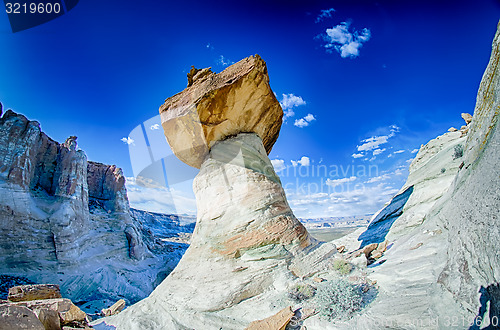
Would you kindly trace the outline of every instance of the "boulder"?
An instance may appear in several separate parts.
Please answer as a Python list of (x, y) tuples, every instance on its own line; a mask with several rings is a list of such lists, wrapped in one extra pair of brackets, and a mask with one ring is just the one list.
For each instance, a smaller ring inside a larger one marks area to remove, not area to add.
[(448, 132), (454, 132), (459, 131), (454, 127), (450, 127), (448, 130)]
[(362, 253), (358, 256), (354, 258), (350, 261), (352, 265), (356, 266), (358, 268), (366, 268), (368, 263), (368, 261), (366, 255), (363, 253)]
[(378, 247), (378, 243), (373, 243), (368, 245), (363, 248), (363, 252), (367, 258), (371, 256), (369, 255)]
[(13, 330), (17, 329), (40, 330), (45, 330), (44, 326), (37, 317), (34, 312), (27, 308), (22, 306), (18, 306), (13, 304), (4, 304), (0, 306), (0, 330)]
[(16, 286), (9, 289), (8, 300), (14, 302), (25, 301), (38, 300), (58, 298), (62, 298), (59, 287), (58, 285), (50, 284), (35, 284), (33, 285), (26, 285)]
[(198, 70), (193, 68), (188, 77), (189, 83), (187, 88), (181, 92), (167, 99), (159, 109), (163, 128), (170, 147), (180, 160), (193, 167), (199, 168), (207, 156), (210, 149), (216, 142), (243, 132), (248, 133), (252, 132), (257, 134), (263, 142), (265, 150), (269, 153), (278, 136), (282, 121), (283, 112), (279, 103), (270, 87), (266, 64), (259, 56), (255, 55), (244, 59), (234, 64), (217, 74), (212, 72), (208, 69)]
[(468, 113), (461, 113), (461, 117), (463, 118), (467, 125), (471, 123), (473, 118), (473, 116)]
[(102, 310), (102, 314), (105, 316), (109, 316), (114, 315), (120, 312), (124, 309), (126, 304), (125, 300), (121, 299), (118, 301), (110, 307)]
[(45, 326), (45, 330), (57, 330), (61, 329), (61, 321), (59, 315), (59, 314), (56, 310), (46, 309), (38, 309), (36, 314), (41, 323)]
[(245, 330), (284, 330), (294, 315), (294, 313), (290, 307), (286, 307), (274, 315), (262, 320), (254, 321), (251, 323), (249, 325)]
[(79, 323), (84, 322), (85, 324), (87, 315), (79, 308), (71, 302), (71, 300), (63, 298), (55, 299), (38, 300), (28, 301), (13, 303), (17, 306), (21, 306), (26, 307), (33, 311), (37, 314), (44, 313), (47, 315), (50, 315), (50, 311), (54, 311), (58, 313), (60, 320), (62, 325), (71, 324), (75, 322)]
[(385, 242), (378, 243), (376, 250), (377, 251), (382, 253), (386, 251), (387, 249), (388, 244), (388, 240), (383, 241)]

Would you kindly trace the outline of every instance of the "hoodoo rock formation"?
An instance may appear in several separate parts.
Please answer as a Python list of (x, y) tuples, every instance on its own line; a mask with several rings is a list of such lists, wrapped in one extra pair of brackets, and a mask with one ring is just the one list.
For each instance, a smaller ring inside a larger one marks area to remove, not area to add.
[[(310, 274), (326, 260), (323, 256), (336, 253), (335, 246), (328, 244), (321, 245), (310, 236), (305, 228), (292, 213), (280, 182), (267, 155), (278, 136), (283, 112), (270, 87), (265, 62), (257, 55), (242, 60), (216, 75), (207, 70), (193, 71), (192, 84), (182, 92), (166, 100), (160, 108), (166, 137), (177, 157), (189, 165), (201, 168), (193, 184), (197, 205), (197, 222), (190, 246), (176, 268), (149, 297), (106, 321), (123, 329), (147, 328), (152, 329), (174, 329), (187, 328), (204, 329), (219, 328), (222, 323), (230, 328), (244, 328), (251, 322), (273, 314), (265, 305), (264, 314), (245, 312), (243, 301), (257, 303), (274, 288), (289, 280)], [(313, 263), (296, 262), (307, 255), (317, 255)], [(238, 314), (238, 318), (231, 316), (230, 310)]]

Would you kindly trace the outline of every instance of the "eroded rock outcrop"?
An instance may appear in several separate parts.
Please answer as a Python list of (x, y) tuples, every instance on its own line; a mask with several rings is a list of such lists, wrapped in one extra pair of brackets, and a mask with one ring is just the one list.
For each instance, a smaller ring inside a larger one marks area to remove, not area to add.
[[(496, 248), (500, 243), (500, 133), (499, 128), (500, 98), (500, 23), (493, 42), (490, 60), (481, 82), (477, 97), (476, 105), (464, 149), (462, 166), (447, 196), (447, 202), (436, 215), (448, 226), (450, 244), (447, 252), (449, 256), (445, 269), (441, 272), (439, 280), (467, 308), (476, 312), (480, 309), (480, 296), (484, 293), (479, 289), (497, 285), (500, 281), (500, 254)], [(489, 297), (491, 306), (500, 304), (500, 290), (493, 290)], [(491, 307), (489, 318), (493, 317), (492, 312), (495, 307)], [(482, 318), (488, 319), (488, 315), (478, 315)], [(484, 294), (483, 303), (488, 294)]]
[[(186, 247), (175, 246), (161, 242), (143, 242), (147, 225), (142, 222), (142, 212), (137, 211), (131, 217), (125, 185), (125, 178), (119, 167), (88, 161), (84, 151), (77, 149), (77, 137), (71, 136), (62, 144), (53, 140), (40, 130), (40, 124), (8, 109), (0, 119), (0, 274), (25, 277), (36, 283), (58, 283), (63, 294), (76, 302), (85, 302), (83, 308), (96, 313), (122, 297), (127, 297), (128, 303), (134, 302), (151, 292), (155, 286), (173, 267)], [(149, 245), (155, 246), (155, 253), (150, 252)]]
[[(398, 328), (473, 329), (496, 328), (499, 316), (500, 289), (500, 259), (497, 247), (500, 242), (499, 220), (500, 216), (500, 135), (498, 131), (498, 117), (500, 106), (500, 77), (498, 71), (498, 64), (500, 60), (500, 24), (494, 40), (490, 61), (482, 79), (473, 116), (461, 114), (466, 123), (459, 131), (451, 131), (430, 141), (421, 148), (411, 164), (408, 180), (397, 196), (373, 218), (372, 223), (358, 239), (370, 242), (388, 241), (387, 251), (372, 266), (370, 278), (376, 280), (379, 287), (379, 294), (366, 310), (346, 324), (344, 328), (369, 329)], [(403, 204), (400, 197), (404, 194), (408, 195)], [(319, 324), (306, 324), (313, 327)]]
[[(281, 125), (282, 110), (269, 87), (265, 63), (259, 56), (255, 56), (240, 61), (218, 75), (205, 71), (192, 71), (192, 83), (187, 89), (167, 100), (160, 109), (166, 136), (175, 154), (185, 163), (201, 168), (193, 183), (197, 204), (197, 221), (190, 246), (176, 268), (148, 298), (128, 308), (118, 315), (104, 320), (122, 329), (134, 329), (139, 327), (151, 329), (172, 329), (191, 328), (218, 329), (222, 324), (229, 329), (242, 329), (253, 321), (277, 313), (264, 304), (257, 309), (261, 312), (245, 313), (246, 302), (255, 303), (277, 288), (284, 290), (286, 282), (301, 277), (307, 277), (324, 268), (328, 258), (337, 251), (334, 245), (321, 245), (310, 237), (306, 229), (296, 218), (288, 205), (284, 191), (267, 155), (276, 139)], [(204, 140), (203, 150), (193, 145)], [(309, 261), (301, 262), (308, 256), (312, 256)], [(186, 112), (191, 106), (195, 111)]]

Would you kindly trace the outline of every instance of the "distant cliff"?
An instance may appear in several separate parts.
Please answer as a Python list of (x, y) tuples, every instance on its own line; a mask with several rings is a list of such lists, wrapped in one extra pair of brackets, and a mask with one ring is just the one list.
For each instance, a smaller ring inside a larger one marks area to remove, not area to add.
[[(77, 148), (76, 137), (72, 136), (61, 144), (53, 140), (40, 130), (40, 124), (8, 109), (0, 119), (0, 274), (26, 277), (35, 282), (59, 284), (65, 296), (96, 309), (122, 297), (132, 302), (145, 297), (175, 265), (187, 247), (186, 241), (174, 242), (157, 240), (148, 233), (150, 227), (144, 219), (154, 216), (146, 212), (136, 210), (131, 217), (125, 184), (125, 179), (119, 167), (88, 161), (85, 153)], [(193, 231), (178, 225), (172, 225), (170, 236), (175, 236), (178, 231)], [(167, 222), (163, 218), (157, 221)]]

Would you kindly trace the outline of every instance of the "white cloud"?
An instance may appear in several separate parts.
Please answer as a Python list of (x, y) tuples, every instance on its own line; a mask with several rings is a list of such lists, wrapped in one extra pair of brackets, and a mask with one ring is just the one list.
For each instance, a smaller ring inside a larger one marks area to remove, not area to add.
[(351, 155), (353, 156), (352, 157), (356, 159), (356, 158), (360, 158), (364, 156), (364, 154), (360, 153), (355, 153)]
[(396, 151), (392, 152), (395, 154), (405, 153), (404, 152), (406, 151), (404, 150), (398, 150)]
[[(398, 132), (400, 128), (399, 127), (395, 125), (391, 125), (389, 128), (389, 133), (388, 135), (376, 136), (371, 137), (361, 141), (361, 145), (357, 146), (357, 150), (360, 151), (369, 151), (377, 149), (379, 149), (379, 146), (388, 142), (388, 139), (394, 136)], [(380, 153), (381, 152), (377, 153), (376, 154), (374, 150), (374, 155), (376, 155)], [(385, 149), (381, 150), (384, 151)]]
[(291, 163), (293, 167), (296, 167), (298, 165), (305, 166), (309, 166), (310, 164), (310, 158), (306, 156), (303, 156), (300, 160), (296, 161), (291, 160)]
[(413, 154), (418, 152), (420, 150), (418, 149), (414, 149), (410, 152)]
[(309, 166), (310, 164), (310, 158), (305, 156), (304, 156), (297, 162), (302, 166)]
[(364, 144), (358, 146), (357, 149), (359, 151), (370, 151), (376, 149), (382, 144), (384, 144), (388, 142), (388, 136), (376, 136), (360, 141)]
[(382, 182), (375, 185), (366, 185), (359, 189), (349, 190), (346, 186), (341, 189), (337, 186), (337, 191), (326, 194), (320, 191), (315, 193), (305, 194), (298, 193), (297, 191), (291, 192), (286, 192), (289, 203), (296, 216), (305, 218), (349, 216), (372, 214), (382, 208), (386, 202), (398, 192), (398, 190), (390, 187)]
[(380, 154), (386, 150), (385, 148), (381, 149), (377, 149), (373, 150), (373, 156), (379, 155)]
[(346, 183), (351, 182), (356, 180), (357, 178), (356, 176), (352, 176), (348, 178), (337, 179), (331, 180), (333, 179), (327, 179), (326, 184), (332, 187), (333, 187)]
[(335, 10), (334, 8), (328, 8), (330, 9), (321, 10), (321, 13), (317, 16), (316, 20), (316, 24), (317, 23), (326, 18), (330, 18), (332, 17), (332, 13), (336, 11)]
[(159, 124), (153, 124), (155, 125), (151, 125), (150, 128), (152, 130), (157, 130), (161, 127), (160, 126)]
[(387, 180), (391, 178), (392, 177), (388, 174), (384, 174), (382, 175), (370, 178), (369, 180), (365, 181), (365, 183), (373, 183)]
[(308, 126), (311, 121), (316, 120), (316, 119), (313, 115), (309, 113), (304, 117), (300, 119), (295, 120), (294, 125), (300, 128), (302, 128)]
[(344, 58), (349, 57), (353, 58), (359, 56), (359, 50), (365, 42), (367, 42), (371, 37), (371, 33), (369, 29), (365, 28), (360, 31), (356, 31), (350, 32), (349, 29), (350, 22), (342, 22), (342, 23), (332, 28), (326, 29), (323, 39), (326, 43), (324, 46), (328, 52), (332, 52), (335, 50)]
[(294, 123), (294, 126), (301, 128), (305, 127), (309, 125), (309, 123), (302, 118), (300, 119), (296, 119)]
[(219, 65), (226, 66), (234, 64), (234, 62), (226, 58), (222, 55), (221, 54), (217, 62)]
[(134, 144), (134, 140), (132, 138), (128, 137), (124, 137), (120, 140), (123, 142), (129, 145)]
[(271, 162), (276, 172), (278, 172), (286, 168), (284, 160), (280, 159), (272, 159)]
[(287, 117), (293, 117), (295, 114), (293, 110), (293, 108), (303, 105), (307, 104), (306, 103), (300, 96), (297, 96), (291, 93), (292, 94), (282, 94), (282, 99), (280, 102), (280, 104), (284, 112), (284, 116), (286, 120)]
[(312, 121), (317, 119), (313, 116), (315, 115), (313, 115), (309, 113), (310, 114), (307, 114), (304, 118), (307, 122), (311, 122)]

